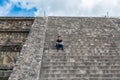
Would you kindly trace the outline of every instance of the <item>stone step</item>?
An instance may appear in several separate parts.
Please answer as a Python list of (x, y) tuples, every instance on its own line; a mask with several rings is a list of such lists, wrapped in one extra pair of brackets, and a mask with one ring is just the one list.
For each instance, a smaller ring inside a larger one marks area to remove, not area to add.
[(16, 29), (0, 29), (0, 33), (29, 33), (30, 29), (18, 29), (20, 30)]
[(88, 77), (74, 77), (72, 78), (68, 77), (64, 78), (66, 77), (63, 77), (59, 78), (42, 78), (39, 80), (119, 80), (119, 77), (103, 77), (105, 78), (101, 77), (90, 77), (92, 78)]
[(7, 77), (0, 77), (0, 80), (8, 80), (9, 76)]
[[(73, 71), (79, 72), (83, 70), (81, 69), (65, 69), (67, 70), (60, 69), (59, 70), (57, 69), (58, 70), (54, 69), (47, 70), (49, 69), (44, 70), (44, 69), (40, 71), (43, 71), (43, 73), (56, 72), (62, 71), (61, 72), (63, 71), (68, 72), (66, 71), (75, 72)], [(120, 69), (100, 69), (100, 71), (102, 71), (104, 73), (120, 73)], [(90, 69), (85, 71), (93, 72), (97, 71), (99, 71), (94, 69)]]
[[(64, 53), (67, 53), (65, 54), (69, 53), (69, 55), (74, 56), (80, 55), (78, 56), (82, 55), (80, 56), (120, 56), (120, 54), (116, 53), (105, 53), (107, 54), (103, 53), (101, 54), (97, 53), (99, 54), (93, 53), (86, 54), (81, 52), (82, 51), (76, 52), (75, 51), (73, 52), (72, 53), (70, 49), (65, 47), (64, 51), (65, 49)], [(57, 52), (57, 49), (55, 47), (55, 45), (53, 49), (51, 48), (45, 48), (49, 50), (46, 50), (51, 53), (47, 53), (48, 54), (52, 53), (56, 54), (54, 53), (61, 53), (61, 50), (60, 50)], [(45, 53), (43, 53), (45, 54), (47, 54)], [(51, 51), (51, 50), (52, 50), (53, 51)], [(69, 51), (69, 52), (68, 53), (68, 51)]]
[[(88, 59), (88, 58), (79, 58), (77, 59), (77, 58), (70, 58), (70, 57), (65, 57), (65, 56), (58, 58), (56, 57), (55, 59), (54, 57), (50, 57), (48, 59), (44, 59), (44, 63), (46, 60), (48, 60), (52, 62), (53, 61), (53, 62), (56, 62), (56, 61), (53, 60), (59, 60), (60, 62), (63, 62), (61, 61), (62, 59), (67, 59), (68, 62), (71, 62), (71, 60), (73, 60), (73, 62), (113, 62), (113, 61), (116, 62), (116, 61), (120, 61), (120, 59), (119, 58), (111, 59), (111, 58), (104, 58), (104, 59), (92, 59), (92, 58), (91, 59)], [(57, 62), (58, 62), (58, 61)]]
[(0, 70), (0, 77), (9, 77), (12, 72), (12, 70)]
[[(100, 54), (98, 53), (99, 54), (94, 53), (84, 54), (86, 53), (78, 52), (73, 51), (75, 52), (73, 52), (72, 53), (70, 49), (65, 47), (64, 52), (64, 53), (69, 54), (71, 56), (78, 56), (76, 55), (81, 56), (89, 56), (93, 57), (97, 56), (95, 57), (104, 56), (120, 56), (120, 54), (114, 53), (109, 53), (105, 54), (105, 53)], [(44, 54), (56, 54), (59, 53), (59, 54), (62, 53), (63, 53), (62, 50), (60, 50), (57, 52), (57, 50), (54, 45), (54, 48), (46, 48), (45, 48), (45, 51), (46, 51), (46, 49), (47, 49), (47, 51), (47, 53), (46, 52)]]
[(77, 53), (74, 51), (75, 52), (70, 52), (72, 51), (68, 48), (65, 48), (64, 51), (60, 50), (58, 52), (56, 48), (52, 49), (53, 48), (45, 48), (44, 51), (45, 49), (44, 53), (45, 51), (44, 55), (55, 54), (63, 54), (61, 53), (68, 54), (70, 56), (83, 56), (94, 57), (92, 58), (97, 57), (105, 57), (103, 56), (114, 57), (114, 56), (118, 57), (116, 56), (120, 57), (120, 54), (115, 53), (117, 54), (113, 53), (112, 55), (112, 53), (106, 54), (102, 53), (104, 54), (101, 54), (97, 53), (99, 54), (94, 53), (90, 54), (92, 53), (88, 54), (85, 54), (81, 52)]
[(58, 74), (56, 73), (54, 74), (41, 74), (42, 77), (55, 78), (66, 77), (70, 77), (68, 78), (72, 77), (70, 78), (75, 77), (80, 77), (78, 78), (83, 77), (97, 77), (95, 78), (99, 77), (103, 77), (101, 78), (108, 77), (115, 77), (120, 78), (120, 74), (88, 74), (84, 73), (86, 74), (82, 74), (78, 73), (80, 74), (72, 73), (67, 74), (63, 73), (64, 74), (60, 73)]
[(66, 74), (73, 73), (80, 74), (78, 73), (86, 72), (90, 74), (96, 74), (100, 73), (105, 74), (120, 74), (120, 70), (109, 70), (111, 69), (107, 70), (101, 70), (103, 69), (99, 70), (84, 70), (76, 69), (78, 70), (73, 69), (75, 70), (42, 70), (42, 73), (40, 74)]
[[(43, 65), (44, 63), (47, 64), (45, 63), (51, 64), (55, 64), (53, 63), (57, 64), (55, 63), (62, 64), (77, 64), (86, 63), (91, 64), (89, 63), (93, 64), (97, 63), (95, 64), (100, 63), (113, 63), (117, 64), (118, 63), (119, 65), (120, 61), (120, 60), (115, 60), (117, 61), (109, 60), (111, 61), (107, 60), (97, 60), (93, 59), (95, 60), (84, 59), (86, 60), (82, 59), (78, 61), (73, 60), (75, 59), (69, 58), (68, 59), (60, 60), (48, 59), (44, 59), (43, 62), (44, 62)], [(67, 61), (64, 61), (65, 60)]]
[(61, 56), (44, 56), (42, 57), (51, 58), (62, 58), (63, 57), (67, 58), (71, 59), (69, 58), (74, 59), (78, 59), (82, 60), (80, 59), (85, 60), (102, 60), (100, 61), (108, 60), (112, 60), (110, 59), (115, 60), (120, 60), (120, 57), (116, 57), (112, 58), (108, 57), (98, 58), (94, 58), (82, 57), (83, 56), (79, 57), (80, 56), (76, 57), (72, 56), (68, 56), (64, 54), (59, 55)]
[(91, 55), (84, 55), (80, 54), (78, 55), (76, 54), (72, 55), (68, 53), (64, 52), (66, 51), (59, 50), (62, 52), (57, 52), (57, 49), (55, 53), (44, 53), (43, 57), (44, 56), (49, 56), (56, 57), (61, 56), (59, 57), (66, 56), (72, 57), (75, 58), (73, 57), (78, 58), (120, 58), (120, 56), (118, 55), (93, 55), (95, 56)]
[(109, 67), (107, 66), (112, 67), (120, 67), (120, 65), (110, 65), (110, 66), (106, 64), (100, 65), (83, 65), (85, 64), (81, 65), (83, 64), (79, 65), (75, 65), (69, 64), (71, 65), (41, 65), (44, 67), (58, 67), (56, 68), (63, 67), (76, 67), (74, 66), (79, 67), (84, 67), (82, 66), (87, 67)]
[(3, 43), (5, 44), (0, 44), (0, 51), (5, 52), (9, 51), (14, 52), (20, 52), (24, 43), (5, 43), (7, 44)]
[(95, 59), (91, 60), (87, 59), (83, 60), (85, 59), (77, 59), (63, 58), (64, 59), (59, 58), (61, 59), (57, 58), (59, 59), (55, 58), (57, 59), (53, 58), (54, 59), (50, 58), (48, 59), (44, 59), (43, 62), (59, 62), (57, 63), (61, 62), (65, 62), (63, 61), (68, 62), (79, 62), (77, 63), (84, 62), (90, 62), (94, 63), (95, 62), (114, 62), (112, 61), (116, 62), (120, 61), (120, 59), (101, 59), (97, 60)]
[[(64, 51), (61, 50), (57, 51), (57, 49), (44, 48), (44, 54), (48, 54), (55, 53), (62, 53), (60, 54), (65, 53), (66, 53), (67, 50), (68, 52), (68, 47), (67, 49), (66, 47)], [(55, 46), (54, 45), (54, 47), (55, 47)]]
[[(84, 52), (82, 51), (86, 49), (81, 49), (75, 50), (77, 49), (71, 49), (71, 46), (67, 47), (64, 47), (64, 53), (74, 56), (80, 55), (78, 56), (82, 55), (80, 56), (120, 56), (120, 54), (118, 53), (109, 53), (111, 52), (107, 53), (92, 53), (86, 54), (88, 53), (82, 53)], [(57, 51), (57, 48), (56, 50), (55, 45), (53, 45), (54, 49), (50, 48), (51, 47), (47, 48), (44, 48), (44, 53), (45, 51), (44, 55), (45, 53), (46, 55), (46, 50), (48, 55), (49, 54), (54, 53), (54, 54), (57, 53), (63, 53), (63, 51), (61, 50)], [(86, 52), (88, 51), (83, 51)], [(77, 47), (76, 46), (76, 48), (77, 48)]]
[(81, 59), (85, 58), (83, 59), (120, 59), (120, 56), (98, 56), (100, 57), (96, 56), (78, 56), (80, 55), (76, 56), (73, 56), (65, 54), (66, 53), (62, 54), (57, 53), (55, 54), (46, 54), (42, 56), (47, 58), (48, 57), (55, 58), (59, 58), (63, 57), (70, 58)]
[[(108, 57), (108, 58), (120, 58), (120, 55), (94, 55), (94, 56), (93, 55), (73, 54), (72, 56), (71, 54), (63, 52), (63, 53), (57, 52), (56, 53), (44, 53), (44, 55), (43, 56), (55, 56), (56, 58), (57, 56), (69, 56), (69, 57), (76, 57), (79, 58), (79, 57), (83, 57), (83, 58), (105, 58), (105, 57)], [(57, 50), (56, 50), (57, 51)], [(61, 51), (61, 50), (60, 51)], [(96, 57), (95, 57), (96, 56)], [(98, 57), (99, 56), (99, 57)]]
[[(46, 73), (48, 71), (49, 72), (51, 72), (54, 71), (52, 72), (57, 71), (74, 71), (79, 70), (77, 71), (84, 69), (82, 70), (91, 71), (97, 71), (97, 70), (97, 66), (96, 68), (89, 67), (91, 68), (87, 67), (89, 68), (85, 67), (87, 68), (76, 68), (78, 69), (72, 68), (67, 68), (69, 69), (65, 68), (46, 68), (45, 66), (42, 71), (45, 72), (43, 71), (44, 69)], [(100, 68), (98, 66), (98, 69), (100, 69), (100, 71), (103, 71), (105, 73), (110, 73), (109, 71), (111, 71), (111, 73), (120, 73), (119, 72), (120, 68), (116, 69), (117, 68), (109, 68), (109, 69), (106, 67), (107, 68), (103, 67), (105, 68)], [(118, 71), (117, 72), (117, 70), (118, 70)], [(112, 72), (112, 71), (113, 71), (114, 72)]]
[(54, 69), (58, 70), (61, 69), (65, 70), (68, 69), (66, 70), (73, 69), (83, 69), (87, 70), (92, 69), (112, 69), (110, 70), (114, 69), (112, 70), (116, 69), (120, 69), (120, 65), (118, 66), (111, 66), (107, 65), (109, 66), (105, 65), (101, 65), (95, 66), (82, 65), (80, 66), (42, 66), (42, 69), (47, 69), (45, 70), (50, 69)]
[(83, 60), (85, 59), (78, 60), (70, 59), (66, 59), (62, 58), (64, 59), (47, 59), (42, 62), (47, 62), (52, 63), (50, 62), (62, 63), (67, 62), (65, 63), (69, 62), (67, 63), (72, 62), (76, 63), (77, 61), (78, 65), (80, 63), (90, 63), (91, 61), (91, 64), (98, 63), (107, 63), (105, 64), (110, 63), (111, 64), (112, 63), (116, 63), (114, 64), (119, 63), (120, 60), (116, 60), (114, 61), (106, 59), (107, 60)]
[(82, 62), (65, 62), (67, 63), (63, 62), (57, 63), (59, 62), (55, 63), (57, 62), (49, 62), (51, 63), (47, 62), (45, 62), (41, 65), (44, 66), (76, 66), (84, 65), (88, 66), (86, 65), (91, 66), (104, 65), (115, 65), (120, 66), (120, 61), (116, 62), (112, 61), (114, 62), (103, 62), (105, 63), (101, 62), (84, 62), (80, 61)]

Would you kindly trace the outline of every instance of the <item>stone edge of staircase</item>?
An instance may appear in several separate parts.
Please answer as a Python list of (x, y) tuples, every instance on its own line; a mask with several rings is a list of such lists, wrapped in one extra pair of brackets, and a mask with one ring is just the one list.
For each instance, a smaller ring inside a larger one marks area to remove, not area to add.
[[(23, 47), (19, 57), (14, 67), (13, 71), (8, 80), (39, 80), (40, 71), (42, 58), (44, 47), (45, 36), (47, 23), (46, 22), (47, 17), (36, 17), (34, 22), (31, 28), (29, 36), (27, 38), (25, 45), (23, 45)], [(40, 25), (40, 21), (43, 21), (42, 25), (41, 23)]]

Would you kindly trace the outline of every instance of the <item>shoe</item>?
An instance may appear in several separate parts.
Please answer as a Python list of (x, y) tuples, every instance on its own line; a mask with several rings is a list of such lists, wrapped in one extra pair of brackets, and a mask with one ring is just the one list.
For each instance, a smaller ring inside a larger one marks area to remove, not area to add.
[(57, 49), (57, 53), (59, 50), (60, 49)]
[(61, 50), (64, 51), (64, 49)]

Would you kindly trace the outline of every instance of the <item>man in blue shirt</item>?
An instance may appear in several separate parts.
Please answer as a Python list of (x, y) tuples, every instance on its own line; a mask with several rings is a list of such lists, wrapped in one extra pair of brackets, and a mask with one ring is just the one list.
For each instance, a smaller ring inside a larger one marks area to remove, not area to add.
[(56, 41), (56, 45), (57, 51), (61, 48), (63, 50), (64, 50), (64, 46), (63, 41), (61, 36), (58, 36), (58, 39)]

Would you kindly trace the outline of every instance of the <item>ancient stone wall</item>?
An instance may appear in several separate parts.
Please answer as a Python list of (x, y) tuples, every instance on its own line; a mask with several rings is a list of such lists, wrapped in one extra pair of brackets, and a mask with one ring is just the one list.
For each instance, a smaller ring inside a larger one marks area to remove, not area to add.
[(8, 78), (10, 75), (12, 71), (14, 65), (18, 57), (23, 45), (26, 40), (26, 38), (28, 35), (32, 24), (34, 20), (34, 18), (16, 18), (12, 17), (14, 18), (10, 17), (12, 18), (5, 17), (7, 18), (3, 17), (4, 18), (0, 17), (0, 80), (8, 80)]
[(22, 50), (18, 59), (16, 63), (17, 66), (14, 67), (13, 72), (10, 77), (9, 80), (39, 80), (40, 69), (42, 57), (44, 48), (45, 35), (46, 29), (46, 24), (47, 26), (46, 22), (47, 18), (39, 17), (37, 18), (36, 18), (31, 28), (31, 30), (26, 42), (22, 49)]
[(0, 19), (0, 29), (30, 29), (30, 27), (33, 23), (33, 21), (28, 19), (17, 19), (11, 18), (13, 19)]
[[(91, 17), (50, 17), (46, 18), (36, 18), (34, 23), (31, 29), (31, 31), (23, 48), (18, 59), (17, 60), (16, 66), (14, 68), (13, 72), (10, 77), (9, 80), (120, 80), (120, 28), (120, 19), (116, 18)], [(63, 39), (65, 47), (65, 51), (58, 51), (55, 49), (56, 37), (59, 35), (61, 35)]]
[(27, 38), (28, 33), (15, 33), (7, 32), (9, 33), (5, 32), (7, 33), (0, 33), (0, 44), (12, 43), (10, 44), (15, 43), (24, 43), (26, 40), (26, 36)]

